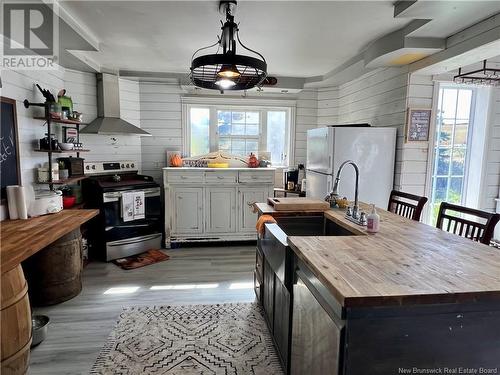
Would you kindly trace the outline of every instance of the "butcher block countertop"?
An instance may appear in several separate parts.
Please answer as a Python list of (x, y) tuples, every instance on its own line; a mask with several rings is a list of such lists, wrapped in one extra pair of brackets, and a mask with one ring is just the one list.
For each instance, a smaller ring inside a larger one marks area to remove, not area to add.
[[(381, 209), (377, 209), (381, 218), (380, 231), (375, 234), (368, 234), (365, 228), (344, 219), (344, 210), (334, 209), (324, 212), (325, 217), (352, 232), (354, 236), (289, 237), (287, 241), (296, 254), (344, 307), (404, 305), (469, 302), (494, 299), (500, 302), (500, 250), (451, 234), (428, 225), (410, 220)], [(360, 206), (365, 212), (369, 212), (368, 206), (364, 204)]]
[(2, 274), (10, 270), (32, 255), (44, 248), (63, 236), (78, 228), (83, 224), (99, 214), (99, 210), (91, 209), (81, 209), (77, 210), (64, 210), (55, 214), (46, 215), (26, 220), (5, 220), (0, 223), (1, 233), (0, 259), (1, 271)]

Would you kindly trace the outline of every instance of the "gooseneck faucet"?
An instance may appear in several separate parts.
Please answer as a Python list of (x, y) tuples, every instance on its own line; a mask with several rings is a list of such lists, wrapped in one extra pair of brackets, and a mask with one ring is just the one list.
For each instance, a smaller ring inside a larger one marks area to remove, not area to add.
[(359, 184), (359, 169), (355, 162), (351, 160), (347, 160), (341, 164), (336, 175), (336, 176), (332, 190), (325, 199), (331, 203), (335, 201), (339, 196), (339, 187), (340, 177), (343, 170), (346, 165), (352, 165), (355, 171), (355, 195), (354, 204), (352, 208), (348, 207), (346, 214), (346, 218), (358, 224), (362, 225), (366, 225), (366, 217), (364, 213), (359, 211), (359, 202), (358, 198)]
[(355, 219), (359, 219), (360, 214), (359, 211), (358, 188), (359, 190), (359, 169), (355, 162), (351, 160), (347, 160), (341, 164), (339, 168), (335, 179), (334, 184), (331, 195), (339, 195), (338, 188), (340, 180), (340, 176), (343, 170), (346, 165), (352, 165), (355, 171), (355, 197), (354, 204), (351, 216)]

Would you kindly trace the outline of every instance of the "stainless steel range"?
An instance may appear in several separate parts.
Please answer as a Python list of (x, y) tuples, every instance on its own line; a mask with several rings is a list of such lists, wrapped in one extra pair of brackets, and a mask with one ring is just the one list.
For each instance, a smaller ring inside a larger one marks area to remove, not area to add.
[[(131, 161), (122, 161), (118, 162), (84, 162), (85, 174), (90, 177), (84, 181), (83, 190), (88, 207), (100, 209), (100, 216), (93, 222), (90, 254), (92, 257), (108, 261), (137, 254), (148, 250), (161, 248), (162, 230), (162, 220), (160, 186), (149, 176), (139, 175), (135, 163)], [(137, 216), (130, 216), (127, 205), (129, 198), (132, 206), (143, 206)]]

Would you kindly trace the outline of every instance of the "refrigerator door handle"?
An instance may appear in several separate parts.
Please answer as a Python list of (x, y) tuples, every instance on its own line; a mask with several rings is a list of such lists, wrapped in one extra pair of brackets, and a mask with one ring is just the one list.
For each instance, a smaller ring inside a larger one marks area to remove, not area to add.
[[(329, 159), (328, 165), (329, 169), (332, 168), (332, 157), (330, 154)], [(332, 173), (334, 172), (333, 170)]]

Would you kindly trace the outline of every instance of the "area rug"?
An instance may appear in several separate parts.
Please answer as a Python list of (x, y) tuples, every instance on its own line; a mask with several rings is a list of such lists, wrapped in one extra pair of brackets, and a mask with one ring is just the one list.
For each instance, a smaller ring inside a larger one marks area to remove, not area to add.
[(129, 375), (148, 374), (177, 375), (229, 375), (233, 374), (242, 375), (252, 374), (259, 375), (283, 375), (282, 369), (263, 316), (263, 312), (260, 306), (254, 303), (238, 303), (232, 304), (172, 306), (134, 307), (125, 309), (89, 374), (125, 374)]
[(123, 269), (128, 270), (134, 269), (146, 266), (152, 264), (168, 260), (170, 257), (166, 254), (159, 250), (149, 250), (145, 252), (137, 255), (124, 258), (116, 259), (112, 262), (119, 266)]

